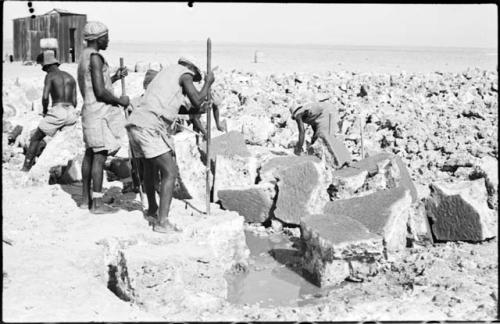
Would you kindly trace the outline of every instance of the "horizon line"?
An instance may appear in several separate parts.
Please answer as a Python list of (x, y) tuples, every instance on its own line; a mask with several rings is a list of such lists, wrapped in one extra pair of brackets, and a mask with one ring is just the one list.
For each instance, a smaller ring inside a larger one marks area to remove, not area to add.
[[(219, 43), (221, 44), (228, 45), (228, 44), (235, 45), (288, 45), (292, 46), (297, 45), (313, 45), (317, 46), (321, 45), (325, 46), (342, 47), (374, 47), (397, 48), (422, 48), (449, 49), (453, 48), (458, 49), (475, 49), (498, 50), (498, 44), (496, 47), (462, 46), (452, 45), (448, 46), (430, 45), (409, 45), (405, 44), (393, 45), (383, 45), (361, 44), (344, 44), (324, 42), (273, 42), (265, 41), (261, 42), (255, 41), (232, 41), (224, 40)], [(113, 40), (112, 43), (123, 43), (146, 44), (186, 43), (190, 43), (194, 44), (199, 43), (204, 43), (206, 40), (167, 40), (155, 41), (133, 40)], [(3, 42), (13, 42), (13, 39), (4, 39)]]

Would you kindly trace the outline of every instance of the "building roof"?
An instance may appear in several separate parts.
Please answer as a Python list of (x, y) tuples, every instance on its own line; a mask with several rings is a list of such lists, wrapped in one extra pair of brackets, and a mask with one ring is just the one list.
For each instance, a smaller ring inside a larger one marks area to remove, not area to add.
[[(42, 15), (37, 15), (39, 16), (43, 16), (48, 15), (57, 14), (61, 16), (87, 16), (84, 14), (72, 13), (65, 10), (59, 9), (53, 9)], [(12, 19), (14, 20), (31, 18), (31, 16), (27, 17), (23, 17)]]
[(58, 14), (62, 16), (69, 15), (81, 15), (83, 16), (85, 14), (72, 13), (65, 10), (59, 9), (53, 8), (55, 9), (53, 9), (43, 15), (56, 14)]

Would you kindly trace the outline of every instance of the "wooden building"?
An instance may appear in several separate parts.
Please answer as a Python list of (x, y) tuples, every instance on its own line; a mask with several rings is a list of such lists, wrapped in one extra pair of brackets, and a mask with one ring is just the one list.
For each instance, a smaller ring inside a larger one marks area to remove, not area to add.
[(53, 9), (45, 14), (34, 17), (17, 18), (13, 20), (13, 34), (14, 60), (19, 61), (36, 61), (37, 55), (41, 53), (40, 43), (40, 39), (45, 38), (55, 38), (58, 42), (58, 48), (56, 52), (56, 57), (61, 63), (78, 62), (79, 57), (84, 47), (83, 29), (87, 21), (87, 15), (72, 13), (63, 10)]

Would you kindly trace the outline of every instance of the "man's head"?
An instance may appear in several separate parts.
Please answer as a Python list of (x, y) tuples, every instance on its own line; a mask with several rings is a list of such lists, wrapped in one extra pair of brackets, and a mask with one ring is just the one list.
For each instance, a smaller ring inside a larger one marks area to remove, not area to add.
[(97, 48), (104, 50), (108, 47), (109, 41), (108, 30), (107, 26), (100, 22), (96, 21), (89, 21), (85, 26), (83, 30), (83, 35), (85, 40), (89, 43), (95, 42), (97, 44)]
[(201, 72), (197, 65), (193, 62), (196, 62), (190, 56), (189, 58), (185, 57), (180, 57), (177, 63), (184, 66), (190, 70), (195, 74), (193, 78), (193, 81), (198, 82), (200, 82), (202, 78), (201, 76)]
[(37, 57), (37, 63), (42, 65), (42, 70), (47, 72), (48, 71), (50, 67), (55, 65), (56, 67), (60, 65), (59, 61), (55, 58), (55, 53), (51, 50), (47, 50), (40, 53)]

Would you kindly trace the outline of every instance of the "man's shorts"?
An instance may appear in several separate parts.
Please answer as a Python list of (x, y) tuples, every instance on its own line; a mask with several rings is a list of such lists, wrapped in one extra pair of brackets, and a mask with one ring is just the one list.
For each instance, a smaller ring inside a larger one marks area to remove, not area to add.
[(48, 136), (54, 136), (57, 131), (66, 126), (74, 125), (78, 119), (78, 115), (76, 109), (71, 104), (65, 103), (57, 103), (56, 105), (52, 106), (49, 110), (47, 114), (41, 121), (39, 125), (40, 130)]
[(114, 155), (120, 148), (120, 137), (125, 135), (124, 132), (124, 127), (125, 121), (124, 116), (120, 109), (114, 108), (108, 111), (105, 116), (101, 118), (97, 118), (91, 122), (82, 123), (83, 137), (86, 149), (90, 148), (95, 152), (107, 151), (109, 155)]
[(154, 158), (163, 154), (174, 150), (174, 144), (172, 136), (169, 133), (166, 128), (146, 128), (134, 125), (128, 125), (127, 128), (130, 146), (135, 158), (144, 158), (149, 159)]

